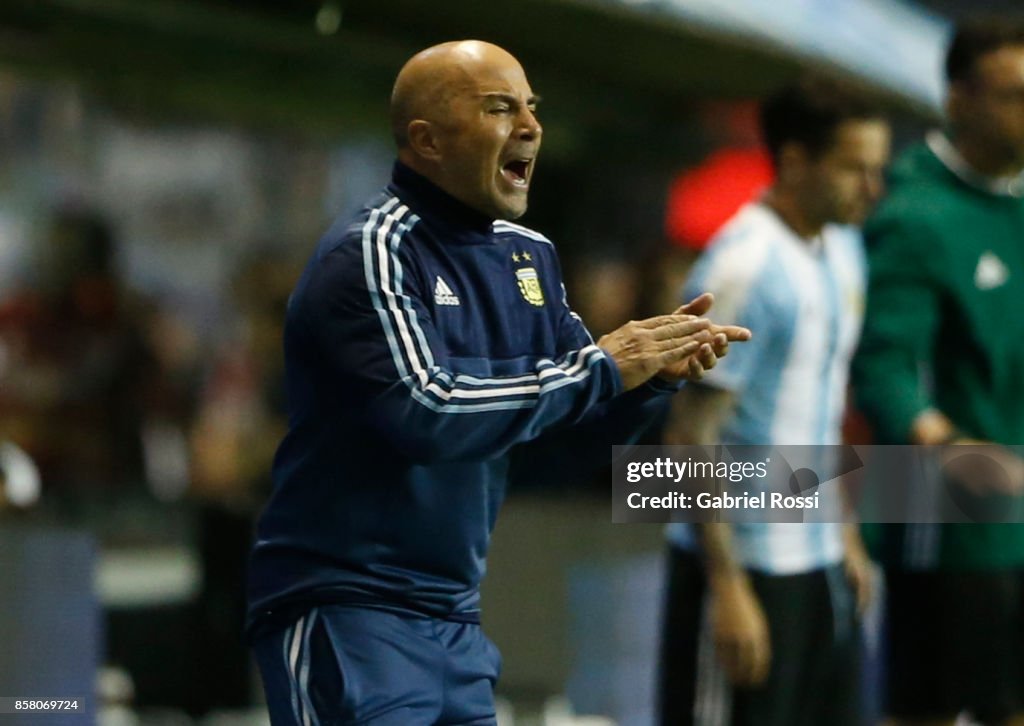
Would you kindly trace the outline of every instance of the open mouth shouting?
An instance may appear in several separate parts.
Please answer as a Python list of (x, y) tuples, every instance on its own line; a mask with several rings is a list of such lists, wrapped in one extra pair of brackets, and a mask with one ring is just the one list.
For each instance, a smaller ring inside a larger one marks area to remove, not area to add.
[(501, 175), (514, 186), (520, 188), (524, 189), (528, 188), (531, 167), (533, 159), (526, 157), (509, 159), (501, 166)]

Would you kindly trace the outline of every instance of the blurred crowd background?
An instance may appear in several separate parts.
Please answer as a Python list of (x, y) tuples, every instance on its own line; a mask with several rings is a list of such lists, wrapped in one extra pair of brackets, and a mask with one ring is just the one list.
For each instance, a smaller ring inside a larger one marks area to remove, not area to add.
[[(518, 2), (379, 0), (6, 0), (0, 7), (0, 591), (0, 695), (79, 696), (102, 723), (260, 723), (258, 691), (240, 633), (243, 573), (252, 522), (269, 490), (269, 463), (285, 425), (280, 338), (287, 295), (314, 243), (336, 215), (351, 211), (388, 180), (393, 154), (385, 123), (390, 84), (401, 63), (416, 50), (442, 40), (474, 36), (504, 45), (520, 58), (539, 94), (546, 137), (525, 223), (551, 237), (560, 249), (573, 303), (596, 336), (632, 318), (672, 309), (691, 259), (727, 216), (772, 178), (756, 129), (756, 99), (810, 66), (874, 89), (893, 111), (901, 143), (937, 122), (941, 100), (940, 62), (951, 20), (970, 10), (1017, 10), (1015, 0), (774, 0), (525, 0)], [(558, 490), (514, 492), (497, 529), (490, 578), (485, 585), (485, 625), (506, 656), (501, 695), (519, 713), (574, 709), (631, 724), (650, 724), (662, 547), (660, 528), (610, 525), (607, 479), (565, 482)]]

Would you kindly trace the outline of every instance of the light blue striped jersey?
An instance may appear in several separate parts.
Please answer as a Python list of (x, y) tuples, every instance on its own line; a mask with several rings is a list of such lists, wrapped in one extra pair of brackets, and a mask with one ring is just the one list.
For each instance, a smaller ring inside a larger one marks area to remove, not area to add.
[[(710, 317), (719, 322), (734, 322), (752, 329), (753, 340), (730, 348), (729, 355), (705, 375), (704, 384), (734, 392), (738, 404), (722, 430), (721, 443), (747, 445), (831, 445), (841, 443), (841, 423), (845, 405), (849, 363), (859, 337), (864, 306), (866, 268), (860, 232), (852, 228), (829, 224), (815, 240), (800, 239), (766, 204), (752, 203), (742, 208), (714, 239), (692, 271), (684, 290), (685, 300), (710, 290), (717, 298)], [(794, 524), (748, 523), (733, 525), (738, 557), (745, 567), (774, 574), (791, 574), (820, 568), (842, 560), (841, 524), (822, 522)], [(689, 525), (676, 524), (668, 528), (672, 543), (689, 549), (697, 546), (695, 533)], [(822, 518), (830, 510), (823, 504)]]

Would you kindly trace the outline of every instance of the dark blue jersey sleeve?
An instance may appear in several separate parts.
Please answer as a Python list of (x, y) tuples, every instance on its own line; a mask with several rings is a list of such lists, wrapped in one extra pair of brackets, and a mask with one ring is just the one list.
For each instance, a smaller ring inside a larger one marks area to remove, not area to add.
[(594, 408), (577, 424), (567, 428), (554, 430), (537, 439), (513, 450), (509, 475), (510, 486), (556, 486), (593, 472), (613, 462), (612, 446), (632, 446), (666, 411), (671, 395), (679, 389), (674, 385), (653, 380)]
[(433, 323), (428, 302), (431, 288), (420, 276), (408, 247), (399, 244), (403, 219), (384, 219), (320, 256), (311, 267), (294, 309), (333, 377), (337, 377), (366, 416), (364, 421), (405, 455), (419, 463), (487, 459), (501, 456), (516, 444), (533, 439), (552, 426), (577, 422), (593, 407), (621, 392), (621, 383), (616, 366), (595, 344), (588, 342), (551, 358), (539, 358), (514, 375), (484, 378), (461, 374), (452, 364), (442, 338)]

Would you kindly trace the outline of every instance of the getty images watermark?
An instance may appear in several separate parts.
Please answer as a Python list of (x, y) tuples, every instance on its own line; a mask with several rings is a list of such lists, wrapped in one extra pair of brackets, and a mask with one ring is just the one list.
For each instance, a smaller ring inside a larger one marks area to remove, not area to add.
[(842, 522), (1024, 522), (1024, 449), (990, 445), (952, 446), (665, 446), (613, 447), (613, 522)]

